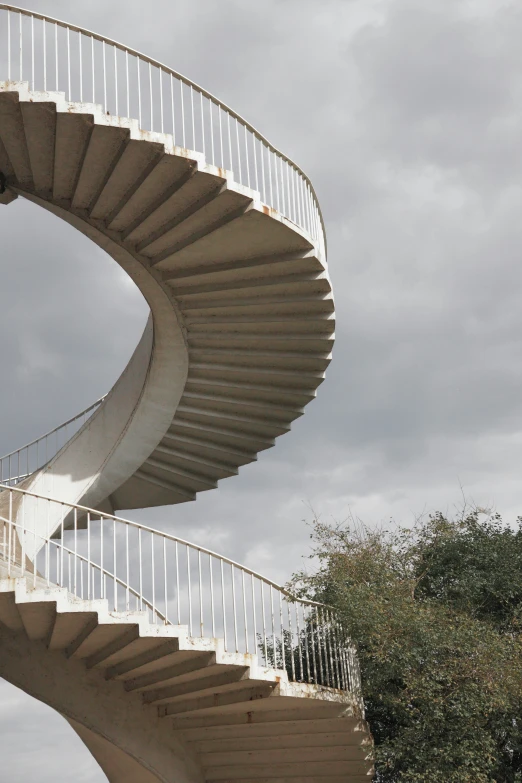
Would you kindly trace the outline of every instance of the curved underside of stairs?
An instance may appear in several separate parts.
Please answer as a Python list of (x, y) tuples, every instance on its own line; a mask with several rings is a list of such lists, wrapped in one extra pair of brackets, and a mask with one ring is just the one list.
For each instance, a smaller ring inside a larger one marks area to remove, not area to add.
[(100, 106), (67, 102), (63, 94), (29, 91), (27, 83), (0, 83), (0, 171), (5, 172), (10, 193), (26, 197), (76, 227), (114, 258), (141, 289), (152, 315), (141, 342), (123, 375), (84, 428), (47, 465), (23, 483), (30, 490), (108, 511), (192, 501), (198, 492), (216, 487), (219, 479), (231, 476), (284, 433), (312, 399), (328, 365), (333, 338), (333, 301), (322, 247), (306, 231), (260, 200), (260, 193), (236, 183), (232, 173), (207, 163), (202, 154), (174, 146), (172, 136), (140, 130), (137, 121), (105, 114)]
[(255, 655), (225, 652), (220, 640), (190, 638), (186, 626), (153, 626), (144, 612), (109, 612), (106, 600), (82, 601), (60, 588), (50, 587), (41, 579), (34, 586), (32, 577), (3, 579), (0, 571), (0, 676), (59, 711), (69, 721), (113, 783), (191, 783), (207, 781), (269, 781), (273, 783), (361, 783), (368, 780), (372, 770), (370, 740), (358, 695), (316, 685), (289, 682), (285, 672), (260, 666)]

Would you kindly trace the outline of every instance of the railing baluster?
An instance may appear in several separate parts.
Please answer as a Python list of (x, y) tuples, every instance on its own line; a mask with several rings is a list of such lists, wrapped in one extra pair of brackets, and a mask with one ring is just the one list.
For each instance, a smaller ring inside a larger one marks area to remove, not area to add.
[[(321, 640), (319, 634), (319, 615), (317, 606), (314, 607), (315, 613), (315, 631), (317, 639), (317, 683), (320, 685), (324, 685), (323, 676), (323, 658), (321, 650)], [(316, 644), (312, 636), (312, 649), (314, 657), (314, 670), (315, 668), (315, 652)], [(312, 622), (312, 629), (313, 627), (313, 620)]]
[(233, 173), (234, 168), (232, 154), (232, 142), (231, 138), (230, 117), (230, 112), (226, 112), (227, 117), (228, 135), (229, 158), (230, 166), (230, 172)]
[(272, 171), (270, 161), (271, 163), (270, 151), (267, 145), (266, 149), (267, 155), (267, 161), (268, 179), (269, 183), (270, 201), (270, 206), (274, 206), (273, 188), (272, 177)]
[(175, 546), (175, 556), (176, 578), (176, 584), (177, 606), (177, 624), (181, 626), (181, 610), (180, 587), (179, 560), (178, 555), (178, 542), (176, 539)]
[(215, 157), (214, 136), (213, 113), (213, 101), (209, 98), (210, 127), (211, 147), (211, 161), (214, 166), (215, 164)]
[[(298, 639), (298, 643), (300, 666), (300, 671), (301, 681), (304, 681), (304, 666), (302, 646), (301, 637), (301, 631), (299, 619), (301, 606), (298, 604), (296, 604), (296, 620)], [(309, 665), (308, 654), (308, 648), (306, 644), (306, 638), (305, 641), (305, 650), (306, 658), (308, 665), (307, 670), (308, 674), (308, 678), (310, 681), (311, 674)], [(304, 619), (304, 610), (303, 612), (303, 621)]]
[(34, 16), (31, 15), (31, 75), (32, 89), (36, 91), (35, 80), (35, 48), (34, 25)]
[(203, 99), (203, 95), (200, 91), (200, 109), (201, 121), (202, 143), (202, 149), (204, 157), (206, 157), (205, 142), (205, 129), (204, 120)]
[(212, 638), (216, 638), (215, 623), (215, 618), (214, 595), (213, 577), (212, 568), (212, 556), (209, 552), (209, 572), (210, 590), (211, 612), (212, 634)]
[(286, 179), (286, 217), (291, 218), (291, 200), (290, 185), (289, 170), (289, 166), (288, 161), (284, 161), (284, 172)]
[(250, 169), (249, 162), (248, 143), (247, 128), (244, 124), (244, 132), (245, 150), (245, 154), (247, 174), (247, 183), (249, 189), (250, 187)]
[(296, 677), (294, 657), (293, 636), (292, 630), (291, 611), (290, 603), (286, 599), (287, 612), (288, 616), (289, 632), (289, 651), (291, 663), (292, 681), (296, 682)]
[(87, 594), (88, 600), (94, 599), (94, 585), (92, 588), (92, 595), (91, 592), (91, 523), (90, 512), (87, 515)]
[[(21, 537), (21, 556), (20, 560), (21, 572), (22, 576), (25, 571), (26, 547), (26, 536), (24, 531)], [(10, 492), (10, 497), (12, 497), (12, 492)], [(24, 512), (24, 519), (25, 517), (25, 510)], [(22, 501), (24, 500), (22, 497)], [(12, 514), (11, 517), (12, 520)], [(14, 520), (11, 521), (14, 522)]]
[(222, 116), (223, 112), (222, 108), (220, 104), (218, 104), (219, 131), (220, 147), (220, 168), (226, 168), (225, 164), (224, 155), (223, 137), (222, 120)]
[(239, 130), (239, 121), (236, 116), (236, 136), (237, 150), (238, 160), (239, 182), (241, 184), (243, 184), (242, 177), (241, 152), (240, 154)]
[(255, 183), (255, 187), (257, 192), (259, 192), (259, 183), (258, 170), (257, 161), (256, 142), (256, 138), (255, 134), (252, 134), (252, 141), (254, 157), (254, 165)]
[(44, 74), (43, 72), (44, 82), (44, 91), (47, 91), (47, 53), (46, 48), (47, 50), (46, 43), (46, 20), (42, 18), (43, 28), (43, 66)]
[(203, 606), (203, 599), (202, 580), (201, 557), (201, 551), (202, 550), (198, 549), (198, 574), (199, 596), (199, 602), (200, 624), (200, 637), (202, 638), (204, 635), (204, 629)]
[(257, 638), (256, 615), (255, 590), (255, 585), (254, 576), (251, 572), (251, 583), (252, 605), (253, 633), (253, 652), (256, 653)]
[(7, 10), (7, 39), (8, 45), (7, 43), (8, 61), (7, 65), (8, 67), (8, 81), (11, 81), (11, 31), (10, 14), (10, 10)]
[(282, 191), (278, 169), (278, 162), (280, 162), (280, 156), (276, 154), (274, 158), (275, 179), (277, 199), (277, 207), (278, 211), (282, 214), (284, 213), (284, 207), (282, 201)]
[(113, 518), (113, 581), (113, 585), (114, 611), (117, 611), (118, 607), (117, 598), (117, 557), (116, 534), (116, 522)]
[(285, 650), (285, 630), (283, 624), (283, 607), (282, 609), (283, 599), (282, 594), (283, 593), (279, 592), (279, 612), (280, 618), (281, 640), (281, 668), (283, 671), (286, 669)]
[(21, 83), (23, 80), (23, 51), (22, 28), (22, 12), (19, 15), (19, 79)]
[(103, 599), (105, 598), (105, 593), (104, 589), (105, 585), (104, 578), (104, 546), (103, 525), (104, 519), (102, 515), (100, 518), (100, 598)]
[(238, 643), (238, 635), (237, 618), (236, 599), (235, 580), (234, 567), (231, 563), (231, 583), (232, 587), (233, 607), (234, 636), (235, 646), (235, 652), (239, 652)]
[(192, 150), (196, 150), (195, 122), (194, 98), (194, 92), (193, 87), (194, 86), (190, 85), (190, 98), (191, 106), (192, 128)]
[(137, 69), (138, 103), (138, 126), (140, 130), (142, 127), (142, 117), (141, 94), (141, 90), (140, 67), (140, 58), (136, 56), (137, 65)]
[(223, 560), (221, 557), (220, 560), (221, 588), (222, 598), (223, 624), (224, 650), (228, 652), (227, 639), (226, 611), (225, 587), (224, 580), (224, 565)]
[(139, 568), (139, 606), (140, 612), (143, 608), (143, 572), (142, 549), (142, 531), (141, 526), (138, 530), (138, 546)]
[(245, 582), (245, 573), (243, 569), (241, 570), (242, 580), (242, 595), (243, 599), (244, 621), (244, 629), (246, 653), (250, 652), (249, 651), (248, 633), (247, 612), (246, 599)]
[(273, 667), (277, 669), (276, 643), (275, 640), (275, 619), (274, 614), (273, 591), (273, 587), (274, 586), (270, 585), (270, 599), (271, 621), (272, 636), (273, 652)]
[[(107, 92), (106, 69), (106, 54), (105, 41), (102, 41), (102, 49), (103, 71), (103, 83), (104, 113), (106, 114), (108, 113), (107, 108)], [(139, 57), (138, 62), (139, 64)]]
[(330, 686), (335, 688), (335, 674), (332, 651), (332, 639), (331, 628), (330, 615), (328, 610), (325, 610), (324, 613), (326, 617), (326, 634), (328, 651), (330, 670)]
[(150, 114), (150, 130), (152, 133), (154, 129), (153, 114), (153, 101), (152, 78), (152, 65), (149, 60), (149, 80)]
[(192, 599), (191, 584), (190, 561), (190, 549), (188, 545), (186, 546), (187, 554), (187, 567), (188, 589), (188, 604), (189, 624), (188, 622), (189, 630), (189, 635), (192, 636)]
[(295, 178), (295, 170), (292, 166), (291, 169), (290, 175), (292, 186), (292, 220), (296, 223), (298, 222), (297, 217), (296, 201)]
[(175, 116), (174, 93), (174, 78), (171, 72), (170, 77), (170, 87), (171, 103), (172, 125), (172, 130), (173, 144), (176, 144), (175, 135), (176, 137), (175, 130)]
[(262, 615), (263, 637), (264, 656), (265, 662), (265, 666), (269, 665), (268, 664), (267, 640), (266, 627), (265, 603), (264, 590), (264, 582), (265, 581), (261, 580), (261, 597)]
[(59, 66), (58, 43), (58, 24), (55, 23), (55, 88), (57, 92), (59, 89)]
[(8, 579), (11, 575), (11, 533), (13, 521), (12, 516), (12, 492), (10, 492), (10, 510), (9, 519), (6, 527), (5, 521), (3, 526), (4, 530), (3, 542), (4, 556), (7, 560), (7, 571)]
[(79, 70), (80, 92), (80, 103), (83, 103), (83, 67), (82, 44), (82, 34), (83, 33), (79, 32)]
[(129, 76), (129, 71), (128, 52), (129, 51), (125, 50), (125, 55), (126, 77), (126, 88), (127, 110), (127, 118), (130, 118), (130, 99)]
[(164, 599), (165, 605), (164, 616), (164, 620), (165, 624), (168, 624), (168, 601), (167, 578), (167, 565), (166, 542), (167, 538), (163, 537), (163, 553), (164, 575)]
[(114, 69), (115, 101), (115, 114), (118, 118), (119, 115), (118, 84), (117, 54), (117, 47), (113, 47), (114, 55)]
[[(60, 585), (64, 587), (64, 527), (65, 507), (62, 502), (62, 510), (60, 528), (61, 535), (60, 536)], [(36, 523), (35, 528), (36, 530)]]
[(92, 103), (95, 104), (96, 102), (95, 77), (95, 61), (94, 42), (94, 38), (91, 34), (91, 70), (92, 92)]
[(75, 507), (74, 512), (74, 594), (77, 595), (77, 562), (78, 544), (77, 540), (78, 524), (78, 511)]
[(130, 575), (129, 571), (130, 567), (129, 558), (130, 558), (129, 551), (129, 526), (127, 523), (125, 526), (126, 536), (125, 535), (126, 544), (126, 611), (130, 611)]
[(155, 597), (155, 565), (154, 542), (154, 534), (152, 531), (150, 535), (151, 543), (151, 567), (152, 589), (152, 598), (153, 616), (153, 620), (156, 625), (157, 621), (157, 615)]
[(180, 88), (181, 106), (182, 128), (182, 136), (183, 148), (186, 148), (186, 143), (185, 120), (184, 102), (183, 87), (183, 83), (180, 79)]

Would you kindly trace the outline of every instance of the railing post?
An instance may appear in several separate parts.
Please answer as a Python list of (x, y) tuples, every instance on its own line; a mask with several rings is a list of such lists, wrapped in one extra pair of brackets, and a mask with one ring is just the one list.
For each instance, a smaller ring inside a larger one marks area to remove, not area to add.
[(212, 556), (213, 555), (209, 554), (209, 573), (210, 589), (211, 611), (212, 637), (214, 639), (216, 635), (215, 626), (215, 618), (214, 595), (213, 577), (212, 566)]

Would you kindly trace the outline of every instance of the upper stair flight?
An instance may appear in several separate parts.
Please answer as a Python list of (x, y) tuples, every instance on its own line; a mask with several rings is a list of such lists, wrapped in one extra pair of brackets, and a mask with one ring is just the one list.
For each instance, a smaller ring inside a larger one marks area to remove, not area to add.
[[(44, 465), (28, 466), (25, 488), (113, 512), (117, 510), (184, 502), (232, 475), (287, 431), (315, 394), (330, 360), (334, 326), (334, 307), (327, 269), (323, 222), (313, 187), (301, 170), (223, 103), (172, 70), (125, 47), (66, 25), (51, 24), (45, 40), (38, 41), (39, 17), (10, 13), (8, 50), (17, 44), (20, 29), (31, 41), (20, 52), (17, 72), (0, 84), (0, 170), (5, 178), (4, 204), (21, 195), (67, 221), (107, 251), (133, 279), (149, 304), (151, 316), (141, 341), (122, 376), (85, 425)], [(11, 482), (21, 476), (15, 468), (0, 477)], [(47, 72), (36, 67), (45, 58)]]

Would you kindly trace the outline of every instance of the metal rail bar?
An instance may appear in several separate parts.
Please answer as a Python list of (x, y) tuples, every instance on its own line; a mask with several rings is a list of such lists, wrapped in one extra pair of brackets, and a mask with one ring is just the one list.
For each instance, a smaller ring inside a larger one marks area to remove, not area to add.
[[(99, 408), (108, 395), (105, 395), (82, 411), (53, 429), (12, 452), (0, 457), (0, 485), (5, 484), (9, 485), (16, 484), (28, 477), (38, 470), (44, 467), (79, 430), (86, 422), (92, 413)], [(78, 422), (81, 422), (78, 429), (68, 432), (68, 428)], [(63, 443), (60, 437), (63, 433)]]
[[(236, 120), (236, 137), (238, 133), (238, 123), (243, 126), (245, 139), (242, 149), (238, 150), (237, 163), (240, 184), (250, 187), (250, 166), (254, 161), (248, 141), (248, 134), (252, 135), (252, 145), (255, 150), (255, 140), (266, 146), (267, 151), (274, 159), (273, 166), (269, 164), (270, 170), (274, 169), (278, 210), (317, 240), (326, 254), (326, 239), (322, 214), (314, 187), (304, 171), (239, 114), (209, 91), (163, 63), (117, 41), (76, 25), (67, 23), (54, 17), (9, 4), (0, 3), (0, 11), (7, 11), (7, 29), (8, 79), (13, 80), (13, 67), (22, 81), (22, 35), (18, 52), (14, 52), (11, 31), (11, 14), (16, 14), (41, 21), (43, 44), (43, 78), (45, 91), (48, 83), (47, 60), (46, 26), (51, 25), (55, 33), (55, 61), (52, 77), (59, 75), (58, 27), (67, 31), (67, 49), (63, 55), (70, 62), (70, 32), (77, 33), (80, 74), (80, 100), (83, 100), (83, 77), (82, 36), (91, 40), (92, 90), (95, 103), (95, 64), (94, 41), (102, 43), (103, 63), (104, 112), (108, 111), (107, 85), (111, 87), (110, 94), (117, 116), (120, 103), (129, 106), (130, 95), (128, 85), (126, 100), (119, 102), (118, 71), (114, 58), (114, 69), (107, 69), (105, 53), (106, 46), (113, 47), (115, 59), (117, 50), (136, 58), (138, 69), (138, 115), (140, 126), (142, 122), (142, 107), (141, 92), (143, 88), (139, 73), (139, 63), (148, 64), (149, 76), (150, 130), (153, 131), (154, 121), (153, 98), (158, 89), (152, 87), (151, 68), (159, 69), (159, 81), (160, 124), (163, 125), (163, 73), (179, 81), (181, 89), (181, 111), (183, 123), (183, 147), (185, 142), (183, 95), (183, 85), (189, 86), (191, 94), (193, 143), (196, 150), (205, 154), (205, 137), (213, 138), (213, 105), (226, 114), (229, 122), (231, 117)], [(298, 222), (291, 215), (290, 205), (285, 197), (281, 198), (280, 185), (284, 194), (285, 173), (277, 169), (284, 163), (299, 176), (299, 203), (303, 206), (307, 192), (311, 194), (315, 211), (319, 218), (318, 224), (310, 225), (301, 206)], [(200, 94), (201, 149), (196, 149), (195, 136), (195, 114), (193, 96), (194, 91)], [(202, 104), (204, 97), (210, 102), (210, 111), (205, 115)], [(255, 176), (256, 184), (259, 178), (256, 160)], [(212, 164), (217, 165), (212, 145)], [(230, 170), (235, 169), (230, 159)], [(271, 206), (276, 206), (272, 195)], [(172, 136), (175, 129), (173, 119)], [(70, 89), (66, 91), (71, 99)], [(246, 173), (243, 182), (243, 168)], [(32, 34), (34, 50), (34, 31)], [(108, 70), (114, 71), (108, 76)], [(223, 167), (223, 160), (218, 163)]]
[[(77, 597), (84, 598), (84, 584), (88, 600), (105, 599), (113, 611), (128, 611), (134, 609), (147, 611), (152, 623), (172, 624), (173, 607), (177, 606), (177, 624), (185, 623), (191, 636), (204, 637), (205, 629), (212, 629), (212, 637), (222, 638), (225, 650), (240, 653), (257, 653), (266, 666), (285, 671), (290, 681), (316, 683), (340, 690), (347, 690), (346, 678), (341, 676), (344, 660), (350, 660), (351, 681), (356, 681), (356, 660), (346, 635), (333, 609), (315, 601), (298, 598), (272, 580), (217, 553), (151, 527), (81, 506), (63, 502), (15, 487), (5, 487), (0, 493), (0, 562), (7, 562), (8, 576), (15, 571), (25, 573), (29, 557), (35, 566), (30, 571), (35, 586), (37, 577), (66, 588)], [(215, 602), (213, 572), (221, 576), (221, 607)], [(58, 521), (59, 541), (46, 534), (51, 519)], [(180, 546), (186, 549), (185, 564), (180, 567), (178, 552)], [(307, 661), (313, 658), (315, 667), (303, 666), (303, 650)], [(262, 634), (257, 632), (257, 617), (262, 617)], [(246, 577), (250, 578), (250, 599), (247, 595)], [(87, 521), (87, 530), (81, 529), (82, 520)], [(200, 622), (192, 622), (195, 610)], [(131, 584), (133, 571), (138, 584)], [(320, 666), (315, 666), (316, 652)]]

